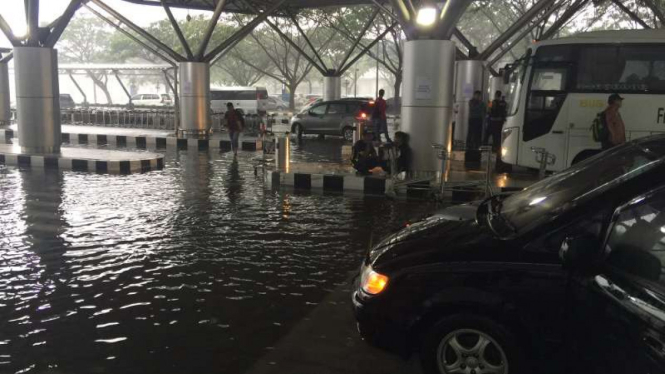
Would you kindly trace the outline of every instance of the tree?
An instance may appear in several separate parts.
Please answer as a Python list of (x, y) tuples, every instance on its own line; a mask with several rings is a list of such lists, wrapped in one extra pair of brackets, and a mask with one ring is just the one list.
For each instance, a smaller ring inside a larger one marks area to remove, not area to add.
[[(315, 66), (310, 62), (276, 31), (266, 24), (256, 29), (249, 35), (266, 57), (271, 61), (273, 70), (260, 66), (252, 61), (254, 56), (250, 57), (246, 51), (238, 50), (233, 56), (243, 63), (266, 75), (284, 83), (290, 93), (289, 106), (291, 110), (295, 109), (295, 93), (297, 88)], [(335, 35), (325, 30), (318, 24), (304, 25), (304, 32), (314, 45), (320, 46), (317, 52), (325, 50)], [(308, 48), (307, 42), (290, 21), (284, 18), (269, 20), (302, 51)]]
[[(368, 58), (379, 63), (381, 74), (393, 83), (394, 96), (399, 98), (402, 82), (403, 60), (403, 48), (404, 36), (400, 27), (394, 27), (379, 44), (378, 51), (376, 47), (371, 48), (367, 54)], [(363, 9), (352, 8), (343, 8), (339, 11), (326, 14), (316, 21), (325, 23), (333, 30), (342, 36), (341, 41), (338, 45), (339, 50), (346, 51), (352, 47), (357, 37), (364, 29), (374, 10), (371, 6)], [(377, 16), (366, 34), (356, 48), (357, 52), (368, 45), (387, 28), (393, 24), (392, 18), (381, 12)], [(364, 71), (369, 70), (369, 65), (364, 58), (364, 64), (361, 59), (356, 64), (362, 66)]]
[[(109, 53), (111, 49), (110, 44), (111, 37), (113, 33), (95, 18), (88, 16), (77, 16), (70, 23), (61, 38), (58, 45), (60, 52), (60, 57), (63, 62), (85, 63), (93, 63), (110, 62), (113, 58), (113, 54)], [(108, 74), (105, 72), (99, 72), (91, 70), (86, 70), (87, 75), (104, 94), (108, 103), (112, 104), (112, 98), (108, 89)]]

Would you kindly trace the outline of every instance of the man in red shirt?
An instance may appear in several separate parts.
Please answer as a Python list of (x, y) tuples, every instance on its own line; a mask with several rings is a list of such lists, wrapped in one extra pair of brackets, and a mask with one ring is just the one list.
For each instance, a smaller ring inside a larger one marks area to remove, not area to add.
[(379, 96), (375, 101), (375, 105), (373, 113), (371, 118), (374, 125), (374, 133), (377, 141), (381, 142), (381, 134), (384, 134), (387, 142), (390, 143), (392, 142), (390, 138), (388, 133), (387, 122), (387, 116), (386, 114), (387, 104), (384, 98), (385, 92), (382, 88), (379, 92)]

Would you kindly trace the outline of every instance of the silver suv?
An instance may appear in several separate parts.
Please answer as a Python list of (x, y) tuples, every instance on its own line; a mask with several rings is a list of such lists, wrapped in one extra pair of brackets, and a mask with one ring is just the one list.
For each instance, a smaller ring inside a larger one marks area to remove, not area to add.
[(319, 102), (305, 108), (291, 119), (291, 132), (300, 137), (304, 134), (317, 134), (343, 136), (348, 141), (353, 140), (353, 133), (356, 123), (360, 121), (367, 121), (371, 116), (372, 111), (374, 107), (374, 102), (369, 99), (352, 98), (354, 99), (342, 99), (333, 101)]

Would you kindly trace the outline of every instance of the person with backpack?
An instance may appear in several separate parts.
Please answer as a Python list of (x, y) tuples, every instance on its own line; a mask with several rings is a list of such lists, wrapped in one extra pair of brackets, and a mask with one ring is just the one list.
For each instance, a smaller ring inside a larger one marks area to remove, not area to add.
[(224, 116), (227, 130), (228, 130), (230, 141), (231, 139), (231, 145), (234, 156), (237, 156), (238, 149), (239, 143), (239, 137), (244, 128), (244, 124), (245, 124), (243, 115), (240, 111), (235, 109), (232, 103), (228, 102), (227, 105), (227, 110)]
[(622, 106), (623, 98), (618, 94), (616, 93), (609, 96), (608, 101), (608, 106), (604, 112), (604, 116), (607, 130), (605, 138), (601, 139), (602, 149), (605, 150), (624, 143), (626, 142), (625, 127), (619, 110)]
[(392, 142), (390, 138), (388, 133), (387, 122), (387, 113), (386, 115), (387, 105), (386, 100), (383, 98), (385, 94), (385, 90), (381, 89), (379, 92), (379, 96), (376, 98), (375, 103), (374, 110), (371, 117), (374, 127), (375, 140), (381, 143), (381, 134), (384, 134), (387, 142), (390, 143)]

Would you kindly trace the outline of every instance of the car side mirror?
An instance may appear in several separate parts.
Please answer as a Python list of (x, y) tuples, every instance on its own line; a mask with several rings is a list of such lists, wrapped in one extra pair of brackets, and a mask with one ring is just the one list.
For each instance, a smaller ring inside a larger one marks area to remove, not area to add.
[(593, 235), (587, 234), (567, 238), (562, 242), (559, 254), (564, 268), (574, 271), (583, 272), (590, 272), (594, 270), (598, 263), (601, 244), (600, 240)]
[(316, 113), (310, 110), (309, 112), (308, 110), (308, 114), (311, 116), (316, 117), (317, 115)]

